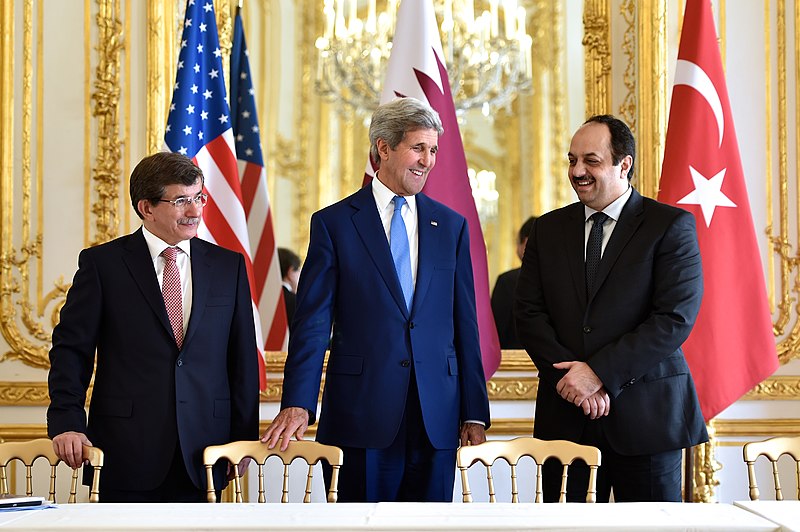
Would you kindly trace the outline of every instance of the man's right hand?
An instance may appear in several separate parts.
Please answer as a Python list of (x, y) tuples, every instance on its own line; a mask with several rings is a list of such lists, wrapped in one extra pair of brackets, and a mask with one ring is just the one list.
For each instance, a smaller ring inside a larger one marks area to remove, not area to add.
[(588, 416), (593, 420), (608, 415), (611, 407), (610, 398), (605, 388), (603, 387), (583, 401), (580, 405), (584, 414)]
[(309, 423), (309, 414), (306, 409), (298, 407), (287, 407), (279, 412), (262, 436), (261, 441), (268, 444), (269, 449), (274, 448), (278, 441), (281, 440), (280, 450), (285, 451), (289, 444), (290, 439), (294, 435), (297, 440), (302, 440)]
[(92, 444), (88, 439), (85, 434), (73, 431), (69, 431), (58, 435), (52, 439), (54, 451), (58, 457), (73, 469), (76, 469), (83, 464), (83, 445), (92, 446)]

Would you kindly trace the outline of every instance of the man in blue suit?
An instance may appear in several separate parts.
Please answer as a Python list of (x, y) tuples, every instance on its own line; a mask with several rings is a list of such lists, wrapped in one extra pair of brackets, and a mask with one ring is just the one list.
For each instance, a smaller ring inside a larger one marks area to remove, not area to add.
[[(258, 365), (250, 289), (243, 256), (194, 237), (207, 196), (203, 192), (203, 173), (188, 157), (175, 153), (158, 153), (141, 160), (130, 177), (131, 202), (144, 226), (130, 235), (81, 251), (79, 265), (54, 334), (50, 354), (48, 432), (57, 455), (74, 469), (81, 465), (81, 446), (94, 444), (105, 452), (100, 495), (103, 502), (205, 502), (206, 484), (201, 452), (207, 446), (258, 437)], [(84, 403), (96, 361), (96, 369), (87, 425)], [(216, 490), (223, 487), (225, 469), (215, 472)]]
[(284, 375), (282, 409), (261, 439), (284, 449), (293, 435), (301, 440), (309, 424), (315, 421), (325, 350), (330, 347), (317, 440), (343, 448), (345, 455), (339, 483), (339, 501), (452, 501), (456, 448), (460, 445), (483, 443), (489, 422), (489, 408), (481, 362), (467, 222), (461, 215), (420, 193), (436, 161), (438, 138), (444, 132), (438, 115), (429, 105), (412, 98), (403, 98), (380, 106), (373, 115), (369, 133), (372, 159), (379, 162), (379, 170), (372, 184), (312, 216), (309, 248), (298, 287), (297, 305)]

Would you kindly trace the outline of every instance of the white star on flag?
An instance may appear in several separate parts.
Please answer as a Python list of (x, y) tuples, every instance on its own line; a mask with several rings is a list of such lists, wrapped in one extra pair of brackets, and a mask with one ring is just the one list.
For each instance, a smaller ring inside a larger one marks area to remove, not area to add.
[(689, 168), (695, 189), (681, 199), (677, 201), (678, 204), (699, 205), (702, 211), (706, 226), (710, 226), (716, 207), (738, 207), (721, 190), (722, 183), (727, 169), (725, 168), (709, 179), (703, 175), (693, 167), (689, 165)]

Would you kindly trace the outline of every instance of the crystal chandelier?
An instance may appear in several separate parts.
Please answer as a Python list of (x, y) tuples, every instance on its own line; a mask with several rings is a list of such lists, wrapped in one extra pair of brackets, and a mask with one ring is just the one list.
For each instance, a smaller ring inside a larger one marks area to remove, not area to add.
[[(519, 92), (530, 87), (532, 38), (526, 32), (526, 10), (515, 0), (444, 0), (435, 6), (449, 79), (457, 112), (480, 107), (486, 117), (493, 109), (507, 107)], [(398, 0), (387, 0), (381, 13), (377, 12), (376, 0), (367, 0), (366, 20), (359, 19), (358, 0), (325, 0), (323, 11), (325, 23), (324, 34), (317, 39), (318, 61), (315, 87), (319, 93), (332, 100), (342, 101), (363, 113), (371, 113), (378, 104), (392, 43)], [(477, 8), (484, 10), (476, 17)]]

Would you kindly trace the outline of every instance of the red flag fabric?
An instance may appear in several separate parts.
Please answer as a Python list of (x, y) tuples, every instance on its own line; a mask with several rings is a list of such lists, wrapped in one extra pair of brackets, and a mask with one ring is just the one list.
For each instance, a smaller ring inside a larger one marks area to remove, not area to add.
[[(382, 104), (400, 97), (413, 97), (426, 102), (439, 113), (445, 132), (440, 138), (436, 165), (430, 174), (422, 192), (460, 213), (467, 220), (470, 234), (470, 249), (474, 278), (477, 313), (484, 373), (487, 381), (499, 367), (501, 355), (498, 337), (491, 308), (486, 250), (479, 219), (469, 183), (466, 159), (457, 121), (453, 98), (444, 62), (444, 57), (432, 0), (403, 0), (399, 6), (391, 54), (381, 99)], [(374, 166), (368, 161), (364, 183), (369, 183), (374, 176)]]
[(261, 350), (263, 345), (249, 242), (228, 103), (226, 99), (226, 91), (213, 3), (187, 0), (187, 4), (173, 96), (165, 132), (165, 143), (168, 150), (178, 152), (191, 158), (203, 170), (205, 189), (209, 196), (198, 232), (199, 237), (242, 254), (245, 258), (253, 302), (258, 352), (253, 354), (259, 359), (261, 390), (266, 388), (264, 359)]
[(710, 420), (775, 371), (779, 365), (765, 283), (737, 142), (711, 8), (710, 0), (687, 0), (675, 76), (658, 200), (689, 210), (695, 215), (704, 274), (704, 295), (696, 325), (683, 347), (694, 378), (705, 420)]
[(234, 34), (231, 58), (230, 105), (244, 209), (246, 217), (255, 281), (255, 295), (261, 321), (261, 331), (265, 335), (263, 349), (285, 351), (288, 346), (288, 326), (286, 310), (283, 300), (282, 281), (272, 220), (267, 182), (259, 132), (260, 131), (246, 42), (240, 10), (237, 9), (234, 26)]

